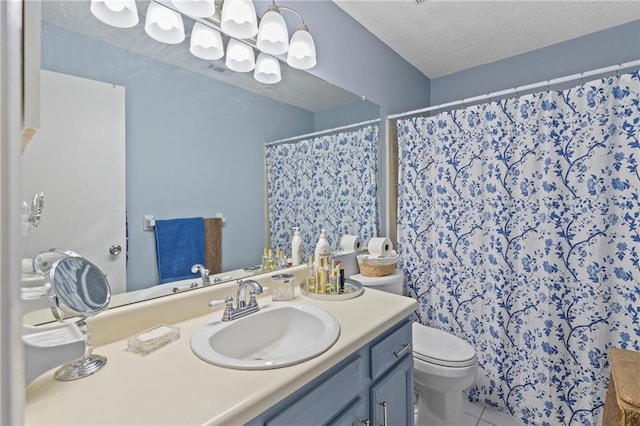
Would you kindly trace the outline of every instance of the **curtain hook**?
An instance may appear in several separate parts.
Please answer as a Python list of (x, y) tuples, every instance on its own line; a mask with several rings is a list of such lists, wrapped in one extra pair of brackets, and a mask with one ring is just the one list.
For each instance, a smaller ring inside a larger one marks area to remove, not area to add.
[(546, 82), (547, 94), (551, 93), (550, 92), (550, 80), (547, 80)]

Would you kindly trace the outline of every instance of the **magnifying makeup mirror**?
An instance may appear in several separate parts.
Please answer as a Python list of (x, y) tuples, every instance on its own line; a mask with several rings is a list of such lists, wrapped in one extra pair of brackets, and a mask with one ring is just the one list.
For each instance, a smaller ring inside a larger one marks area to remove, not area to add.
[[(75, 316), (79, 318), (76, 323), (86, 338), (86, 347), (84, 356), (77, 360), (67, 363), (57, 370), (54, 376), (57, 380), (65, 381), (78, 379), (93, 374), (102, 368), (106, 363), (107, 359), (103, 356), (92, 354), (92, 347), (88, 340), (86, 319), (102, 311), (108, 306), (111, 295), (109, 284), (107, 278), (98, 267), (86, 259), (76, 254), (70, 255), (58, 250), (57, 254), (64, 254), (53, 263), (45, 276), (45, 285), (53, 314), (60, 321), (64, 321), (65, 317)], [(52, 256), (51, 252), (45, 252)]]

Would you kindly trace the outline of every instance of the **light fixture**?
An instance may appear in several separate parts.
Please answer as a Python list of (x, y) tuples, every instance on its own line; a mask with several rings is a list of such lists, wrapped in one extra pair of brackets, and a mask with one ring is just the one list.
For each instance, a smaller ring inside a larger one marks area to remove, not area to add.
[(248, 39), (257, 35), (257, 17), (254, 5), (252, 0), (225, 0), (222, 7), (221, 18), (221, 30), (231, 37), (239, 39)]
[(240, 72), (247, 72), (252, 71), (255, 67), (255, 58), (253, 48), (247, 44), (235, 39), (230, 39), (227, 47), (227, 51), (225, 63), (227, 67), (233, 71)]
[[(258, 27), (258, 19), (252, 0), (178, 0), (150, 0), (144, 28), (146, 33), (156, 41), (169, 44), (178, 44), (186, 39), (182, 14), (195, 21), (190, 36), (189, 50), (194, 56), (206, 60), (215, 61), (225, 56), (222, 33), (229, 37), (226, 53), (225, 66), (230, 70), (238, 72), (254, 71), (254, 79), (265, 84), (275, 84), (282, 80), (280, 63), (277, 57), (285, 54), (288, 65), (293, 68), (306, 70), (316, 66), (316, 50), (314, 40), (300, 13), (288, 7), (278, 5), (272, 0)], [(99, 20), (115, 27), (124, 28), (134, 27), (139, 21), (136, 4), (136, 0), (91, 0), (90, 10)], [(285, 10), (295, 14), (302, 20), (290, 40), (286, 23), (281, 12)], [(257, 58), (254, 49), (260, 50)], [(218, 6), (222, 3), (221, 12)]]
[(130, 28), (135, 26), (139, 21), (136, 4), (135, 0), (91, 0), (90, 10), (95, 17), (101, 21), (109, 25), (120, 28)]
[(280, 55), (286, 53), (289, 47), (288, 31), (286, 23), (279, 10), (278, 6), (272, 3), (267, 11), (260, 21), (257, 36), (257, 48), (266, 53), (273, 55)]
[(207, 60), (216, 60), (222, 58), (224, 55), (224, 49), (222, 39), (220, 32), (199, 22), (196, 22), (193, 27), (190, 39), (190, 52), (195, 56)]
[(184, 28), (181, 15), (177, 12), (155, 2), (151, 0), (147, 12), (145, 26), (145, 32), (154, 39), (160, 42), (170, 44), (177, 44), (182, 42), (185, 38)]
[(184, 14), (192, 17), (205, 18), (213, 16), (215, 13), (215, 0), (171, 0), (171, 2), (176, 8), (180, 12)]
[(298, 26), (297, 30), (293, 35), (291, 39), (287, 56), (287, 62), (291, 67), (304, 70), (312, 68), (316, 65), (316, 52), (314, 40), (308, 30), (308, 27), (304, 23)]
[(274, 57), (262, 52), (257, 57), (254, 74), (254, 78), (258, 81), (265, 84), (274, 84), (281, 81), (281, 74), (279, 61)]

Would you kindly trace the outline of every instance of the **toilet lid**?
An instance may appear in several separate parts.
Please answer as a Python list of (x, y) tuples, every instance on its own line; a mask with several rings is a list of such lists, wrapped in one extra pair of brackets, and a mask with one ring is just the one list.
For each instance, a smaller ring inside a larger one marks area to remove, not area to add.
[(444, 331), (422, 325), (415, 322), (412, 324), (413, 340), (413, 356), (423, 361), (443, 366), (454, 367), (463, 367), (471, 365), (476, 362), (476, 354), (474, 349), (469, 343), (458, 337)]
[(359, 282), (364, 286), (367, 287), (372, 287), (383, 286), (389, 284), (401, 283), (404, 282), (404, 272), (400, 269), (395, 269), (393, 273), (389, 275), (380, 277), (373, 277), (365, 276), (361, 274), (353, 275), (349, 277)]

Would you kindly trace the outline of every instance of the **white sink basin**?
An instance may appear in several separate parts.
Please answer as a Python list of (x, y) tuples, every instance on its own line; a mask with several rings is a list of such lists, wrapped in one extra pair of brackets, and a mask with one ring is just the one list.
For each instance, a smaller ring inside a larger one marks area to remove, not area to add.
[(329, 349), (336, 341), (340, 333), (339, 323), (331, 314), (314, 306), (291, 302), (276, 302), (264, 307), (260, 311), (238, 319), (226, 322), (219, 320), (207, 323), (196, 329), (191, 338), (191, 348), (195, 355), (204, 361), (223, 367), (238, 369), (270, 369), (283, 367), (299, 363), (317, 356)]

